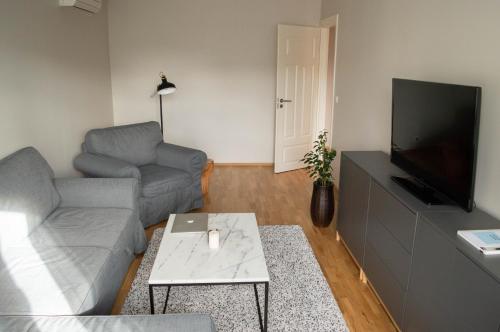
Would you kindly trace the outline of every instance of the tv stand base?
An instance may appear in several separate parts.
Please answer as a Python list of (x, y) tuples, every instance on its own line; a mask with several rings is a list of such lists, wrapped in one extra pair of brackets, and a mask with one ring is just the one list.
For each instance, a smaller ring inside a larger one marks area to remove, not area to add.
[(431, 188), (420, 183), (415, 179), (403, 177), (391, 176), (391, 179), (407, 190), (423, 202), (428, 205), (442, 205), (446, 203), (443, 200), (437, 197), (436, 198), (437, 192)]

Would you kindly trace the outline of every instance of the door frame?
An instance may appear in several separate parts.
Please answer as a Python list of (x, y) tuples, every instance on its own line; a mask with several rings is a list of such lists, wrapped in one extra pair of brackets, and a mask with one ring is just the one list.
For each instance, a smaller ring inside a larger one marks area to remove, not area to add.
[[(327, 144), (332, 146), (333, 131), (335, 112), (335, 106), (338, 101), (335, 93), (336, 89), (337, 57), (338, 53), (339, 20), (339, 14), (325, 18), (320, 21), (320, 26), (322, 29), (320, 44), (320, 78), (318, 95), (319, 101), (318, 115), (316, 123), (316, 131), (317, 133), (324, 128), (328, 130), (329, 135)], [(333, 95), (332, 110), (326, 110), (327, 92), (328, 56), (329, 54), (329, 32), (332, 27), (335, 27), (335, 37), (333, 73)], [(325, 123), (325, 118), (327, 113), (331, 113), (331, 123)]]

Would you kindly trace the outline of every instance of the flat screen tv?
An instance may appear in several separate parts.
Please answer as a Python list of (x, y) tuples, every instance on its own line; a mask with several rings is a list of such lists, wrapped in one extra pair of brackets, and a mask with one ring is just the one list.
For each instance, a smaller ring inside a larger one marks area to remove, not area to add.
[(474, 204), (474, 190), (481, 98), (481, 87), (476, 87), (427, 82), (402, 79), (393, 79), (392, 122), (391, 161), (408, 173), (412, 177), (394, 177), (393, 179), (428, 204), (448, 204), (454, 202), (467, 211), (472, 211)]

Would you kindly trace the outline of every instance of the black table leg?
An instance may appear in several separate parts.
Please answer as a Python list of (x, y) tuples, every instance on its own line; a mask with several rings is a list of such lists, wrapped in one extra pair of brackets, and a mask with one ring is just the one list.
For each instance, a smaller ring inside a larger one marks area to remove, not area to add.
[(149, 285), (149, 289), (150, 305), (150, 311), (153, 316), (154, 314), (154, 303), (153, 286), (151, 285)]
[(254, 283), (254, 289), (256, 300), (258, 315), (260, 327), (261, 331), (266, 332), (267, 332), (268, 318), (268, 303), (269, 283), (267, 282), (264, 283), (265, 288), (264, 309), (264, 313), (262, 316), (261, 312), (258, 293), (257, 287), (257, 283)]
[[(267, 332), (268, 326), (268, 315), (269, 293), (269, 282), (262, 282), (258, 283), (253, 283), (256, 301), (260, 330), (264, 332)], [(264, 304), (263, 313), (261, 310), (258, 291), (257, 286), (259, 284), (264, 284), (264, 288), (265, 292), (264, 296)], [(149, 285), (150, 309), (152, 315), (155, 311), (154, 306), (154, 298), (153, 285)], [(163, 314), (165, 314), (168, 303), (170, 291), (171, 289), (171, 285), (156, 285), (159, 286), (166, 286), (168, 287), (165, 301), (163, 309)]]
[(259, 323), (261, 331), (263, 331), (264, 330), (262, 318), (261, 313), (259, 300), (258, 293), (257, 284), (255, 283), (253, 284), (254, 288), (254, 289), (256, 301), (258, 315)]
[(166, 312), (167, 305), (168, 303), (169, 295), (171, 287), (172, 286), (168, 286), (166, 298), (163, 310), (163, 314), (167, 313)]
[(264, 332), (267, 332), (268, 322), (268, 308), (269, 290), (269, 282), (266, 282), (265, 285), (265, 291), (264, 310)]

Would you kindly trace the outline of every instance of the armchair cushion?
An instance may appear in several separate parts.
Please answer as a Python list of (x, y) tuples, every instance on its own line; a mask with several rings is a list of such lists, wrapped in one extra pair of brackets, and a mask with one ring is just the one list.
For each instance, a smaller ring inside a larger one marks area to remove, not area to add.
[(187, 172), (193, 176), (202, 171), (206, 164), (207, 160), (207, 155), (202, 151), (166, 143), (162, 143), (158, 145), (157, 152), (158, 157), (157, 162), (159, 165), (166, 166), (183, 170)]
[(140, 169), (142, 181), (142, 196), (147, 197), (154, 197), (159, 195), (182, 190), (188, 187), (192, 184), (192, 179), (190, 174), (182, 170), (164, 166), (154, 165), (146, 165), (138, 168)]
[(53, 181), (54, 173), (48, 164), (38, 151), (31, 147), (27, 147), (14, 153), (0, 161), (0, 217), (1, 221), (0, 238), (0, 242), (10, 242), (28, 235), (59, 205), (60, 197), (54, 186)]
[(111, 157), (88, 153), (82, 153), (75, 158), (74, 163), (74, 167), (86, 175), (97, 177), (120, 178), (135, 178), (140, 179), (140, 172), (136, 166), (128, 162)]
[(154, 163), (156, 160), (156, 147), (163, 140), (158, 122), (147, 122), (143, 123), (92, 130), (87, 133), (85, 137), (85, 147), (88, 152), (107, 156), (119, 159), (138, 166)]

